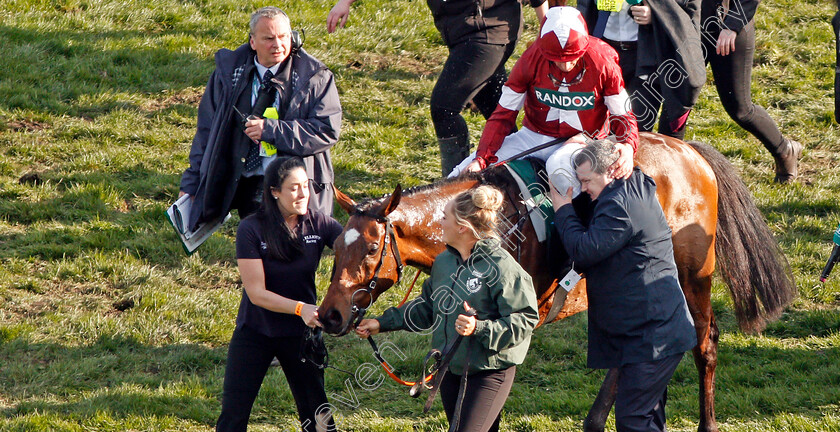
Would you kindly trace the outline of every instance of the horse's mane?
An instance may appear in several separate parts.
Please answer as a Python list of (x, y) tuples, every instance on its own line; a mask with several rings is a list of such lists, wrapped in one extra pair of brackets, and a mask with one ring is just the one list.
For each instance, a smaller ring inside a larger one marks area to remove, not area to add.
[[(484, 175), (481, 173), (467, 173), (460, 176), (451, 178), (444, 178), (429, 184), (416, 186), (402, 190), (403, 197), (408, 197), (426, 191), (440, 188), (452, 183), (468, 181), (478, 181), (484, 183)], [(360, 212), (367, 212), (371, 210), (376, 206), (382, 204), (385, 199), (390, 197), (392, 194), (386, 194), (380, 197), (368, 199), (356, 205), (356, 210)]]
[[(468, 173), (463, 174), (457, 177), (441, 179), (429, 184), (416, 186), (402, 190), (402, 196), (407, 197), (430, 190), (438, 189), (453, 183), (473, 181), (477, 181), (481, 184), (486, 184), (494, 186), (504, 191), (510, 187), (515, 187), (515, 181), (506, 168), (498, 166), (480, 172)], [(377, 206), (382, 204), (392, 194), (386, 194), (378, 198), (370, 198), (356, 205), (356, 212), (370, 212)], [(544, 169), (544, 162), (535, 159), (528, 158), (535, 170)], [(538, 180), (542, 183), (544, 179), (538, 176)]]

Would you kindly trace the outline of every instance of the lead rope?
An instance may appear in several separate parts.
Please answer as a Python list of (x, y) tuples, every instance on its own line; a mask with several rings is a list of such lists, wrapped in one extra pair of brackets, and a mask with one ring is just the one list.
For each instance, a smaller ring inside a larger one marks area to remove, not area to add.
[(402, 300), (398, 305), (398, 308), (404, 305), (408, 299), (409, 295), (410, 295), (420, 274), (421, 274), (421, 270), (418, 269), (414, 278), (408, 290)]

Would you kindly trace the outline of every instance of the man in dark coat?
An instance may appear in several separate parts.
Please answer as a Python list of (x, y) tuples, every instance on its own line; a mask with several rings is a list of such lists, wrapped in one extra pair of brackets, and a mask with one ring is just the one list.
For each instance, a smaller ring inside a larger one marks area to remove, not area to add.
[[(334, 78), (326, 66), (303, 50), (299, 38), (292, 32), (289, 19), (283, 11), (275, 7), (263, 7), (251, 16), (249, 42), (232, 51), (223, 48), (215, 54), (216, 69), (211, 76), (199, 106), (197, 131), (190, 152), (190, 167), (182, 174), (180, 194), (193, 196), (193, 209), (190, 219), (190, 229), (195, 229), (199, 223), (216, 220), (235, 207), (242, 219), (259, 207), (264, 169), (279, 154), (303, 157), (309, 179), (311, 192), (309, 208), (331, 216), (333, 203), (333, 171), (329, 149), (335, 144), (339, 136), (342, 113)], [(247, 121), (242, 117), (252, 115)]]
[(564, 195), (551, 188), (555, 209), (555, 227), (577, 270), (586, 274), (589, 306), (588, 319), (588, 366), (594, 368), (618, 368), (619, 374), (615, 411), (617, 431), (664, 431), (666, 387), (684, 353), (696, 346), (696, 336), (691, 316), (678, 280), (670, 229), (656, 195), (656, 186), (653, 180), (636, 168), (628, 179), (612, 179), (607, 168), (615, 161), (616, 153), (612, 141), (603, 140), (590, 142), (575, 158), (576, 173), (581, 183), (581, 191), (590, 194), (594, 207), (588, 226), (576, 215), (571, 202), (572, 188)]

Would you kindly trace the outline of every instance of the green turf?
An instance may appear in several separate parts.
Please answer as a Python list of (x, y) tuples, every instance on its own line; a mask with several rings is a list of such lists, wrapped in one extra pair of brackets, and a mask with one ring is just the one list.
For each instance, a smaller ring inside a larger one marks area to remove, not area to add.
[[(175, 197), (194, 131), (198, 103), (218, 49), (235, 47), (246, 40), (248, 14), (268, 2), (194, 1), (0, 0), (0, 295), (0, 431), (211, 430), (218, 415), (226, 352), (241, 293), (234, 257), (235, 217), (192, 257), (185, 256), (163, 214)], [(752, 86), (754, 97), (777, 120), (784, 133), (806, 144), (799, 182), (783, 188), (772, 183), (773, 160), (760, 144), (726, 117), (710, 80), (691, 118), (687, 138), (709, 142), (730, 158), (748, 185), (792, 265), (801, 294), (789, 310), (760, 337), (738, 333), (726, 288), (717, 281), (712, 298), (722, 332), (718, 372), (717, 417), (722, 431), (840, 431), (840, 270), (823, 286), (816, 281), (831, 247), (830, 236), (840, 220), (840, 130), (833, 119), (834, 40), (829, 22), (835, 7), (828, 1), (769, 0), (762, 2), (756, 18), (757, 44)], [(306, 49), (335, 71), (344, 112), (344, 128), (333, 153), (338, 187), (358, 200), (390, 192), (398, 182), (406, 187), (427, 183), (439, 177), (439, 157), (427, 105), (446, 52), (423, 1), (363, 0), (354, 6), (347, 28), (329, 36), (324, 26), (332, 1), (315, 0), (282, 3), (295, 28), (306, 30)], [(586, 318), (582, 315), (537, 330), (527, 362), (521, 366), (501, 424), (504, 431), (578, 431), (604, 373), (585, 369)], [(429, 415), (422, 415), (422, 404), (392, 382), (362, 381), (335, 371), (326, 372), (327, 387), (342, 431), (443, 431), (445, 421), (439, 401)], [(280, 370), (271, 370), (254, 407), (251, 431), (294, 431), (296, 417), (293, 400)], [(678, 368), (669, 390), (669, 430), (694, 431), (698, 422), (697, 375), (688, 356)], [(327, 339), (335, 366), (363, 375), (373, 360), (366, 342), (347, 337)], [(415, 376), (429, 343), (425, 337), (398, 333), (379, 339), (400, 348), (407, 358), (393, 361), (402, 375)], [(526, 29), (514, 59), (536, 35), (533, 13), (526, 10)], [(483, 118), (467, 112), (473, 144), (480, 135)], [(319, 269), (318, 282), (323, 296), (330, 265), (328, 256)], [(373, 312), (400, 301), (401, 291), (384, 296)]]

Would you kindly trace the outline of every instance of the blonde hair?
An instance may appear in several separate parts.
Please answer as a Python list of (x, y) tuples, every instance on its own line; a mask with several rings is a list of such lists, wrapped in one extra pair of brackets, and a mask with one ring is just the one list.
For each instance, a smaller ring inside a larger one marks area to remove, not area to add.
[(457, 224), (469, 228), (474, 236), (479, 239), (489, 237), (496, 237), (496, 228), (499, 211), (503, 204), (503, 196), (500, 190), (491, 186), (483, 185), (461, 193), (453, 199), (452, 211)]

